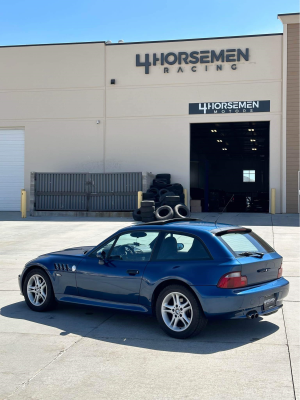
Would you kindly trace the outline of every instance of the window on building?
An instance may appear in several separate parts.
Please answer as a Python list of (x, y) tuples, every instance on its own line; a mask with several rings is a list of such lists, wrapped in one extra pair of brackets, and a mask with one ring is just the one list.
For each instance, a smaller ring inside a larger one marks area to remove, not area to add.
[(243, 170), (243, 182), (255, 182), (255, 170)]

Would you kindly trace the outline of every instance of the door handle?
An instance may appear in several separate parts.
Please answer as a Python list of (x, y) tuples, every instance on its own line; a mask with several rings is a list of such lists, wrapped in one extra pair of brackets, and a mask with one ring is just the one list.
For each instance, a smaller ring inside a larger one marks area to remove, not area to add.
[(127, 273), (132, 276), (139, 274), (139, 271), (137, 270), (127, 270)]

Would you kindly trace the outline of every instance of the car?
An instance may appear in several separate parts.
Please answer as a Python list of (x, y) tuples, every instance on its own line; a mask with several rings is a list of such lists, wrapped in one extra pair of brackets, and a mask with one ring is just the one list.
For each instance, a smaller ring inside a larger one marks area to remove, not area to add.
[(120, 230), (96, 246), (75, 247), (39, 256), (26, 264), (22, 273), (19, 277), (19, 286), (27, 304), (33, 311), (45, 311), (52, 308), (56, 301), (131, 311), (155, 315), (160, 326), (171, 337), (183, 339), (196, 335), (206, 326), (208, 320), (217, 318), (230, 319), (254, 319), (260, 316), (266, 316), (276, 312), (283, 306), (283, 299), (287, 296), (289, 289), (289, 282), (282, 277), (282, 257), (266, 242), (248, 228), (226, 224), (206, 222), (191, 218), (152, 222), (129, 226)]

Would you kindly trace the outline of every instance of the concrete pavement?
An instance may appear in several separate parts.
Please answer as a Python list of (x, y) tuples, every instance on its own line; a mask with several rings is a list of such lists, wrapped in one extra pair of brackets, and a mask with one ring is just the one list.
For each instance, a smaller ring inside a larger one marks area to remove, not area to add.
[[(284, 304), (284, 308), (274, 315), (253, 321), (218, 321), (209, 323), (205, 331), (195, 338), (184, 341), (175, 340), (165, 335), (152, 317), (93, 308), (61, 305), (53, 311), (45, 313), (34, 313), (26, 305), (19, 293), (17, 278), (25, 262), (41, 254), (54, 250), (81, 245), (94, 245), (115, 231), (133, 222), (129, 219), (49, 218), (29, 218), (22, 221), (17, 213), (0, 213), (0, 399), (216, 399), (270, 399), (275, 397), (282, 399), (300, 399), (299, 358), (299, 288), (300, 242), (299, 215), (242, 214), (232, 213), (223, 214), (218, 221), (232, 223), (250, 227), (272, 245), (284, 258), (284, 275), (291, 283), (290, 293)], [(201, 213), (201, 219), (214, 220), (218, 215)]]

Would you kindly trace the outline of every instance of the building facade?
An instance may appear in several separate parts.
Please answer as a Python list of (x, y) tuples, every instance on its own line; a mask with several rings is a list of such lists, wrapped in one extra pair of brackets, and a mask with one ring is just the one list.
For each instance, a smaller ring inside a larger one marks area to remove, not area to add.
[(20, 210), (20, 188), (30, 189), (30, 172), (134, 172), (171, 173), (173, 182), (181, 182), (194, 199), (203, 190), (247, 193), (251, 197), (264, 192), (268, 198), (271, 188), (276, 188), (276, 213), (299, 213), (299, 14), (278, 15), (284, 25), (283, 34), (279, 34), (138, 43), (86, 43), (1, 47), (0, 82), (0, 210)]

